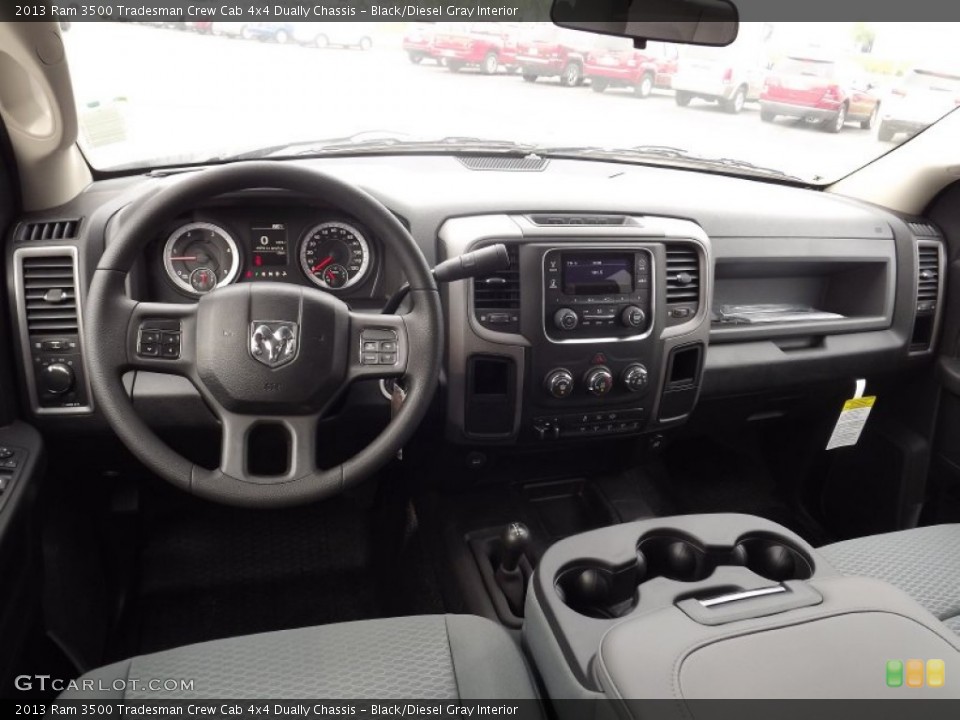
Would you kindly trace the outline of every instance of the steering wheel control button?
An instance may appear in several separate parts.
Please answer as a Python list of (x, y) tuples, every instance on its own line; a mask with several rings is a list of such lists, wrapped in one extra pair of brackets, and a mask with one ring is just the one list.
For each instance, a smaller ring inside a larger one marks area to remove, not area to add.
[(574, 379), (572, 373), (566, 369), (560, 368), (549, 373), (545, 380), (545, 388), (549, 394), (558, 399), (563, 399), (567, 397), (572, 393), (574, 386)]
[(629, 366), (623, 371), (622, 378), (623, 383), (627, 390), (631, 392), (641, 392), (647, 387), (649, 374), (647, 368), (643, 365), (638, 363)]
[(381, 330), (373, 329), (363, 331), (361, 335), (361, 364), (366, 365), (392, 366), (398, 363), (398, 343), (397, 334), (391, 330)]
[(584, 381), (587, 391), (596, 396), (605, 396), (612, 390), (614, 382), (613, 376), (610, 370), (604, 366), (600, 366), (589, 370), (584, 377)]
[(138, 334), (137, 355), (144, 358), (179, 359), (181, 351), (181, 334), (179, 321), (173, 320), (147, 320), (140, 326)]

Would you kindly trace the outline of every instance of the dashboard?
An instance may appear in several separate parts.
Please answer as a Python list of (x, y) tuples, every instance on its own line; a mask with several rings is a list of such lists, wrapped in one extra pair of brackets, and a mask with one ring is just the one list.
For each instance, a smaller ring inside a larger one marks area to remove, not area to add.
[[(440, 287), (447, 324), (445, 366), (438, 402), (448, 440), (463, 445), (530, 445), (652, 433), (687, 422), (704, 398), (716, 399), (888, 373), (931, 361), (941, 320), (945, 260), (943, 237), (932, 223), (809, 189), (689, 171), (591, 161), (551, 160), (534, 172), (505, 162), (492, 169), (441, 155), (296, 160), (361, 187), (385, 204), (407, 226), (430, 265), (495, 243), (507, 246), (510, 268)], [(157, 230), (127, 285), (133, 299), (189, 303), (228, 284), (266, 282), (293, 283), (335, 294), (357, 310), (378, 311), (405, 281), (389, 248), (358, 219), (319, 199), (263, 190), (218, 197), (182, 213)], [(25, 404), (41, 423), (64, 428), (102, 423), (87, 387), (84, 368), (83, 297), (98, 259), (124, 221), (125, 207), (179, 178), (161, 173), (99, 180), (67, 206), (23, 217), (7, 240), (8, 290), (18, 339)], [(138, 373), (129, 390), (142, 413), (185, 426), (201, 421), (197, 391), (179, 378)], [(742, 320), (743, 308), (793, 309), (755, 322)], [(389, 402), (375, 389), (372, 402)]]

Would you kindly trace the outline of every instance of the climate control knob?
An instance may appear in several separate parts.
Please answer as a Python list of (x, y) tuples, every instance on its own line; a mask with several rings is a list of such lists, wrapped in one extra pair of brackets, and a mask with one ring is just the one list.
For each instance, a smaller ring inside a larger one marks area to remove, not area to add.
[(67, 393), (74, 388), (75, 380), (75, 375), (73, 369), (66, 364), (59, 362), (55, 362), (43, 368), (40, 374), (40, 382), (42, 387), (45, 392), (51, 395), (62, 395)]
[(623, 372), (622, 381), (627, 390), (631, 392), (640, 392), (644, 390), (648, 383), (648, 369), (643, 365), (638, 363), (628, 366)]
[(573, 392), (574, 380), (572, 373), (568, 369), (561, 368), (552, 371), (547, 376), (544, 383), (546, 391), (555, 398), (562, 399), (567, 397)]
[(555, 313), (553, 318), (555, 326), (560, 330), (569, 331), (575, 329), (579, 323), (579, 317), (574, 310), (567, 308), (561, 308)]
[(645, 312), (638, 306), (632, 305), (625, 308), (621, 314), (621, 322), (626, 327), (639, 329), (644, 325), (646, 318)]
[(596, 396), (602, 396), (608, 394), (613, 387), (614, 379), (610, 370), (605, 367), (601, 366), (590, 369), (585, 375), (584, 380), (587, 391)]

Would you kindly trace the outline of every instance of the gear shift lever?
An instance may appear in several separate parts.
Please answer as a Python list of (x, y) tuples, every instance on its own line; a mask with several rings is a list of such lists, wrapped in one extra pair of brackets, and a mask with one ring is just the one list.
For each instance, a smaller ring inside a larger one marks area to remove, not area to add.
[(507, 601), (513, 614), (518, 617), (522, 617), (525, 598), (526, 584), (523, 572), (519, 565), (520, 560), (529, 545), (531, 535), (529, 529), (521, 522), (512, 522), (505, 527), (501, 537), (501, 551), (498, 566), (495, 573), (497, 584)]
[(500, 566), (505, 572), (512, 573), (517, 569), (519, 561), (529, 544), (530, 538), (530, 532), (525, 524), (518, 522), (512, 522), (505, 527), (501, 537), (502, 549), (500, 560)]

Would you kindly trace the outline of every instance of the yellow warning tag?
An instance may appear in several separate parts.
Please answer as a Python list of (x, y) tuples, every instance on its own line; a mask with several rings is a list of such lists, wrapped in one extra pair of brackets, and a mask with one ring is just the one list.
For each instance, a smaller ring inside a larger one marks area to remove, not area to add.
[(849, 399), (845, 402), (835, 427), (826, 447), (829, 450), (840, 447), (852, 446), (857, 443), (876, 400), (876, 396), (869, 396)]

